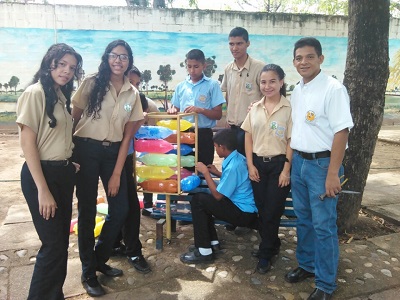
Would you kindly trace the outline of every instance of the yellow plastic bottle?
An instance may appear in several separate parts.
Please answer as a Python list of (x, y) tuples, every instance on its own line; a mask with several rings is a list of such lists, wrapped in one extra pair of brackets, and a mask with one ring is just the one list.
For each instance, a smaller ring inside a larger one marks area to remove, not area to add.
[[(175, 120), (161, 120), (157, 122), (157, 125), (161, 126), (166, 127), (172, 130), (178, 130), (177, 126), (178, 124), (177, 120), (173, 119)], [(185, 131), (193, 126), (193, 124), (187, 120), (181, 119), (180, 122), (180, 131)]]
[(96, 224), (95, 228), (94, 229), (94, 236), (95, 238), (99, 236), (100, 234), (105, 221), (106, 220), (102, 219), (103, 220), (97, 223)]
[(166, 179), (174, 175), (176, 173), (170, 167), (162, 166), (137, 166), (136, 169), (136, 175), (141, 178), (150, 179)]

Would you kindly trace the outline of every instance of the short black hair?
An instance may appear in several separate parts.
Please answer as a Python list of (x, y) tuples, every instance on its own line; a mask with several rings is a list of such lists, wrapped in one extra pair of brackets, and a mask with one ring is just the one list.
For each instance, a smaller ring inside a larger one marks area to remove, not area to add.
[(142, 107), (142, 109), (144, 112), (147, 111), (148, 107), (148, 102), (146, 98), (145, 94), (141, 93), (139, 93), (140, 98)]
[(141, 77), (141, 73), (137, 67), (133, 65), (131, 69), (130, 69), (128, 74), (136, 74), (139, 78)]
[(297, 41), (294, 46), (293, 56), (295, 57), (296, 55), (296, 51), (298, 48), (302, 48), (306, 46), (309, 46), (314, 48), (318, 56), (318, 57), (322, 55), (322, 47), (320, 41), (313, 37), (304, 37)]
[(213, 137), (213, 142), (216, 144), (225, 146), (228, 150), (233, 151), (237, 149), (237, 141), (236, 132), (230, 129), (222, 129), (215, 133)]
[(204, 52), (198, 49), (191, 49), (186, 55), (186, 62), (189, 58), (191, 60), (195, 60), (200, 62), (204, 64), (206, 61), (205, 57)]
[(240, 27), (236, 27), (232, 29), (229, 34), (229, 37), (243, 37), (246, 43), (247, 42), (249, 41), (249, 37), (248, 32), (245, 28)]

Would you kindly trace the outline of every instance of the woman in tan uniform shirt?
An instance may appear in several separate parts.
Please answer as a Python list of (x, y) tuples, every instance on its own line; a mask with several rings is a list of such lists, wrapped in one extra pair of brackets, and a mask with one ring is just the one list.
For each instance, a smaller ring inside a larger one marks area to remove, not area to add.
[[(72, 98), (73, 108), (72, 113), (75, 127), (74, 140), (75, 145), (74, 154), (80, 166), (80, 171), (77, 178), (76, 193), (78, 200), (78, 232), (79, 252), (82, 265), (82, 285), (90, 296), (100, 296), (106, 293), (96, 278), (96, 270), (110, 277), (122, 276), (122, 270), (110, 267), (106, 263), (110, 256), (113, 244), (119, 233), (128, 213), (128, 206), (127, 183), (124, 165), (128, 153), (129, 142), (143, 122), (143, 113), (138, 91), (131, 84), (126, 76), (133, 63), (132, 49), (124, 40), (115, 40), (107, 46), (102, 56), (98, 73), (86, 77)], [(98, 182), (100, 176), (107, 195), (108, 211), (101, 233), (96, 244), (93, 233), (95, 223)]]
[(69, 239), (69, 230), (72, 211), (72, 202), (76, 169), (70, 159), (73, 147), (72, 138), (72, 120), (70, 106), (70, 99), (73, 88), (73, 79), (77, 79), (82, 65), (82, 58), (74, 49), (65, 44), (55, 44), (49, 48), (41, 63), (40, 69), (34, 76), (33, 83), (22, 94), (18, 100), (17, 107), (17, 122), (20, 133), (20, 142), (26, 161), (23, 165), (21, 173), (21, 187), (29, 207), (35, 227), (42, 244), (37, 256), (29, 292), (28, 299), (50, 299), (57, 300), (64, 299), (62, 288), (66, 277)]
[(278, 234), (280, 219), (284, 211), (286, 198), (290, 190), (290, 171), (292, 152), (290, 146), (291, 131), (292, 127), (291, 108), (289, 101), (285, 98), (286, 92), (284, 80), (285, 74), (281, 67), (273, 64), (269, 64), (263, 67), (260, 76), (260, 89), (264, 96), (261, 100), (253, 105), (241, 127), (245, 132), (245, 148), (249, 174), (252, 184), (256, 204), (259, 214), (259, 231), (261, 238), (259, 250), (256, 254), (259, 259), (256, 269), (261, 274), (267, 273), (271, 267), (271, 260), (279, 253), (280, 241)]

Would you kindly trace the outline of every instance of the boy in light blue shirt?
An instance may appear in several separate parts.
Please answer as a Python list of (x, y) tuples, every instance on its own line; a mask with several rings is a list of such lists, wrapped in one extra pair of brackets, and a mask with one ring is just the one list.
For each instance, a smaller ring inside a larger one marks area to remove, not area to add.
[[(220, 120), (222, 116), (222, 105), (225, 101), (218, 82), (217, 81), (205, 76), (203, 72), (206, 67), (206, 62), (204, 53), (198, 49), (192, 49), (186, 55), (186, 67), (189, 74), (185, 80), (178, 84), (171, 100), (172, 106), (167, 113), (174, 114), (180, 112), (191, 113), (196, 112), (198, 115), (198, 161), (202, 162), (206, 165), (213, 163), (214, 156), (213, 135), (212, 128), (215, 127), (217, 120)], [(194, 122), (194, 117), (189, 117), (188, 121)]]

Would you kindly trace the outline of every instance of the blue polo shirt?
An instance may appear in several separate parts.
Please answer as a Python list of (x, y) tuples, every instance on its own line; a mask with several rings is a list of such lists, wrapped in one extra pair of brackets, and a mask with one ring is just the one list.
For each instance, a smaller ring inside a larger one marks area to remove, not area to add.
[[(225, 103), (225, 101), (218, 82), (204, 75), (203, 78), (199, 81), (193, 84), (189, 75), (185, 81), (179, 83), (176, 88), (171, 100), (171, 103), (182, 112), (189, 106), (194, 106), (208, 109), (212, 109), (221, 104)], [(202, 114), (198, 114), (198, 128), (213, 128), (216, 124), (216, 120), (211, 120)], [(184, 118), (193, 123), (194, 121), (194, 116)]]
[(220, 180), (220, 182), (217, 187), (217, 191), (232, 201), (238, 208), (244, 212), (251, 213), (257, 212), (257, 209), (255, 205), (252, 187), (250, 181), (245, 157), (235, 150), (229, 156), (225, 158), (222, 164), (222, 174)]

